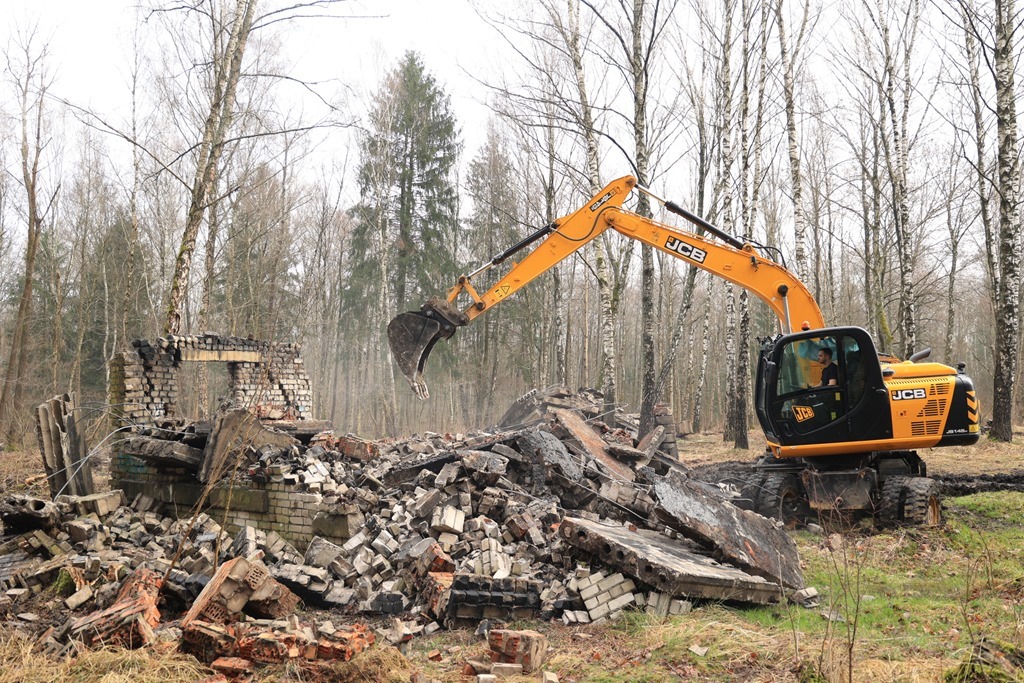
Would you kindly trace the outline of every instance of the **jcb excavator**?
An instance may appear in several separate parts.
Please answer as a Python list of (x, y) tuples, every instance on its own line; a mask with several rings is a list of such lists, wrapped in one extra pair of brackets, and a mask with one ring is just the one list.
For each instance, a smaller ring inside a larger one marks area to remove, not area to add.
[[(540, 229), (468, 275), (460, 276), (445, 298), (433, 297), (418, 311), (402, 313), (389, 322), (388, 337), (394, 359), (419, 399), (429, 395), (421, 372), (433, 346), (508, 297), (606, 231), (613, 229), (749, 290), (767, 304), (779, 319), (781, 332), (761, 340), (755, 392), (755, 410), (767, 441), (767, 453), (755, 465), (740, 498), (751, 508), (794, 525), (812, 511), (840, 510), (873, 513), (880, 524), (940, 524), (942, 514), (936, 481), (927, 478), (926, 465), (913, 449), (974, 444), (979, 438), (979, 401), (962, 363), (955, 368), (935, 362), (922, 362), (929, 352), (921, 351), (905, 361), (877, 352), (869, 333), (858, 327), (827, 327), (812, 293), (786, 268), (779, 252), (735, 238), (674, 203), (659, 198), (627, 175), (609, 184), (578, 210)], [(643, 192), (705, 232), (703, 236), (651, 220), (622, 208), (632, 190)], [(535, 243), (535, 247), (482, 295), (473, 287), (474, 278)], [(473, 300), (463, 311), (456, 308), (456, 298), (464, 294)]]

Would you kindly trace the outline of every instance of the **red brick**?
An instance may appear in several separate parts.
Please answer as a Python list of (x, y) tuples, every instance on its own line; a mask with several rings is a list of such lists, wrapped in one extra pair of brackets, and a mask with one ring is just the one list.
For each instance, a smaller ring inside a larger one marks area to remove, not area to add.
[(532, 673), (542, 667), (547, 657), (548, 645), (546, 637), (541, 633), (530, 630), (517, 631), (504, 629), (493, 629), (489, 632), (488, 639), (491, 650), (490, 655), (493, 662), (521, 664), (525, 673)]
[(153, 628), (160, 623), (160, 613), (156, 605), (163, 579), (150, 569), (140, 568), (126, 579), (115, 601), (109, 608), (92, 613), (74, 621), (70, 631), (71, 637), (88, 645), (101, 644), (117, 647), (132, 648), (147, 645), (153, 641)]
[(243, 658), (233, 657), (220, 657), (212, 662), (211, 667), (216, 671), (232, 677), (239, 676), (251, 672), (252, 666), (252, 662)]

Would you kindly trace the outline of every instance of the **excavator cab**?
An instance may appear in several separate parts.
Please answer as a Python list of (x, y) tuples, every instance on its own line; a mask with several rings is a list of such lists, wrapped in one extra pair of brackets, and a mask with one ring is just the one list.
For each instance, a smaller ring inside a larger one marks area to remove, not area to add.
[[(763, 341), (759, 362), (755, 406), (758, 418), (770, 444), (785, 446), (829, 445), (821, 454), (836, 454), (863, 451), (863, 442), (892, 438), (893, 429), (881, 362), (870, 337), (865, 330), (855, 327), (836, 327), (778, 336)], [(828, 369), (821, 359), (828, 359), (835, 367)]]

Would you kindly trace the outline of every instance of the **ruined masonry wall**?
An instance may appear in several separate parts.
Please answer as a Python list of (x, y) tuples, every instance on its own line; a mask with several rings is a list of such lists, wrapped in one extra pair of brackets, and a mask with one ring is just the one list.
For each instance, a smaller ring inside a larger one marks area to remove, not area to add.
[(227, 364), (232, 397), (242, 407), (248, 408), (260, 416), (270, 417), (275, 410), (284, 413), (280, 417), (303, 420), (311, 418), (312, 396), (309, 378), (299, 355), (300, 346), (292, 343), (280, 343), (206, 334), (187, 336), (170, 336), (152, 341), (136, 339), (131, 350), (118, 354), (111, 365), (110, 404), (127, 424), (148, 424), (158, 419), (176, 416), (179, 389), (177, 375), (182, 361), (223, 362)]
[[(339, 509), (335, 499), (326, 503), (322, 494), (299, 490), (297, 485), (243, 481), (235, 482), (233, 490), (230, 481), (224, 480), (213, 487), (203, 510), (232, 533), (236, 533), (242, 526), (252, 526), (265, 531), (273, 530), (303, 550), (314, 536), (322, 536), (340, 545), (358, 530), (359, 521)], [(119, 453), (112, 458), (111, 469), (117, 473), (116, 487), (122, 489), (130, 502), (139, 493), (165, 504), (164, 514), (174, 517), (188, 516), (202, 495), (203, 485), (192, 479), (187, 471), (176, 472), (166, 468), (159, 470), (133, 456)]]

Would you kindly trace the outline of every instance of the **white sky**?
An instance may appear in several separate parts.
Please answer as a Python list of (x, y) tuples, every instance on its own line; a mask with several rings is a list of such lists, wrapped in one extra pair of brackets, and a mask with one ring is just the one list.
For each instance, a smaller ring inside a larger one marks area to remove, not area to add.
[[(341, 20), (303, 20), (293, 25), (283, 37), (288, 58), (296, 65), (296, 75), (310, 79), (336, 79), (354, 88), (355, 98), (363, 98), (376, 88), (383, 74), (409, 49), (421, 53), (427, 68), (450, 96), (462, 130), (467, 154), (472, 155), (483, 139), (483, 125), (489, 112), (480, 100), (484, 91), (467, 72), (480, 76), (494, 60), (494, 48), (501, 43), (493, 30), (479, 19), (466, 0), (353, 0), (338, 5), (337, 14), (365, 17)], [(116, 116), (117, 110), (127, 106), (126, 67), (130, 58), (130, 38), (135, 24), (137, 0), (0, 0), (0, 36), (6, 45), (13, 31), (36, 24), (42, 37), (48, 39), (51, 52), (50, 66), (55, 76), (52, 92), (74, 103)]]

